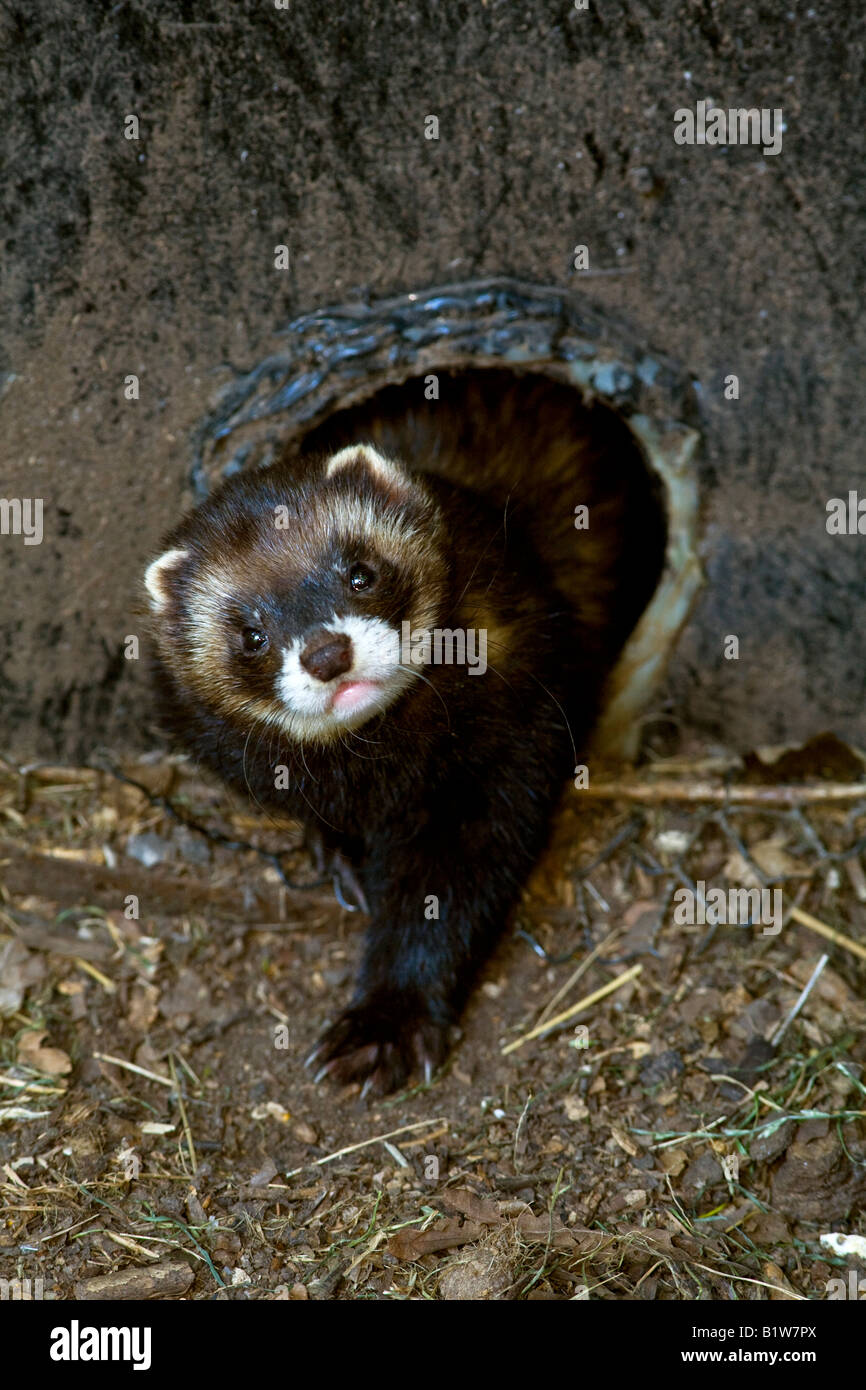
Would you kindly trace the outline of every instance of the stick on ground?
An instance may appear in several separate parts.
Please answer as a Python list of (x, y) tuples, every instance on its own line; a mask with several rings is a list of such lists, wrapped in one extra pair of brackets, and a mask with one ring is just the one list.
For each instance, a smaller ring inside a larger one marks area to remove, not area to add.
[(558, 1026), (620, 988), (641, 973), (643, 965), (638, 963), (591, 994), (582, 999), (562, 1013), (538, 1025), (529, 1032), (508, 1044), (502, 1050), (502, 1055), (509, 1053), (536, 1037)]

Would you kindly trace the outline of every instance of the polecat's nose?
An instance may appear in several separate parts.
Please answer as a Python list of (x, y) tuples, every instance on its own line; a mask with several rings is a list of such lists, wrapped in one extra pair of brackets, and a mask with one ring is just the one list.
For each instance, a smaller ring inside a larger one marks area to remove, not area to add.
[(343, 675), (350, 670), (353, 662), (352, 640), (344, 633), (322, 632), (310, 640), (300, 655), (299, 659), (302, 666), (312, 675), (324, 683)]

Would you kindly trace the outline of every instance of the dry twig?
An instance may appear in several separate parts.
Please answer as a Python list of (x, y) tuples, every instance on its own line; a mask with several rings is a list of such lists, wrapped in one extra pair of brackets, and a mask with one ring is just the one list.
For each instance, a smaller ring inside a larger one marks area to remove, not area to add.
[(793, 907), (790, 912), (790, 918), (805, 926), (845, 949), (866, 960), (866, 947), (841, 933), (798, 907)]
[(866, 783), (838, 783), (771, 785), (732, 784), (722, 785), (706, 782), (688, 782), (668, 778), (655, 781), (625, 778), (591, 783), (580, 791), (582, 796), (602, 800), (622, 800), (651, 804), (673, 801), (692, 803), (738, 803), (771, 806), (775, 805), (794, 806), (804, 802), (820, 803), (866, 799)]
[(578, 1013), (583, 1011), (635, 978), (643, 969), (643, 965), (639, 963), (591, 994), (582, 999), (562, 1013), (538, 1025), (529, 1032), (508, 1044), (502, 1050), (502, 1055), (509, 1053), (536, 1037), (569, 1020)]

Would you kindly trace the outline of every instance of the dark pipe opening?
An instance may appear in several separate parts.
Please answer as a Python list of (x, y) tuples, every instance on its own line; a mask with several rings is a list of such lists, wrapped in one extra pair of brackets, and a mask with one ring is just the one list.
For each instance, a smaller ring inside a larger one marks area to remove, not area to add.
[(655, 593), (664, 568), (667, 540), (666, 498), (658, 474), (649, 466), (631, 430), (619, 414), (599, 404), (587, 405), (575, 388), (544, 373), (492, 368), (436, 371), (381, 388), (359, 404), (339, 409), (299, 440), (297, 453), (330, 452), (349, 444), (367, 442), (400, 459), (409, 468), (439, 474), (489, 496), (529, 530), (538, 553), (551, 568), (561, 591), (576, 602), (591, 602), (594, 596), (574, 592), (571, 580), (575, 541), (575, 507), (589, 508), (585, 545), (599, 540), (619, 547), (617, 564), (621, 579), (610, 616), (611, 655), (618, 654)]

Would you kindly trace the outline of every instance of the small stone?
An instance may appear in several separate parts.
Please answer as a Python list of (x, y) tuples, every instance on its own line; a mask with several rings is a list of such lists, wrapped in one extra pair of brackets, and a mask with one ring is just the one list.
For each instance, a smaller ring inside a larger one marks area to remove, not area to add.
[(645, 196), (650, 194), (655, 190), (656, 180), (652, 170), (648, 165), (632, 167), (628, 173), (628, 181), (635, 192)]
[(136, 860), (148, 868), (174, 858), (174, 847), (165, 839), (153, 833), (149, 832), (141, 835), (132, 835), (128, 837), (126, 845), (126, 852), (129, 857)]
[(640, 1067), (640, 1076), (643, 1086), (654, 1086), (666, 1081), (670, 1081), (684, 1071), (684, 1064), (680, 1054), (674, 1050), (667, 1050), (655, 1056), (648, 1057)]

